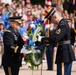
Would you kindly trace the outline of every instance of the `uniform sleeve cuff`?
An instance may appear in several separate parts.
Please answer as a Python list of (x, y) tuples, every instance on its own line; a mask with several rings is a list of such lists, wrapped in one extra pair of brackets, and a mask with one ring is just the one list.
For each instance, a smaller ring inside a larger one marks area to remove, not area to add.
[(14, 52), (17, 53), (17, 51), (19, 47), (20, 46), (16, 46)]

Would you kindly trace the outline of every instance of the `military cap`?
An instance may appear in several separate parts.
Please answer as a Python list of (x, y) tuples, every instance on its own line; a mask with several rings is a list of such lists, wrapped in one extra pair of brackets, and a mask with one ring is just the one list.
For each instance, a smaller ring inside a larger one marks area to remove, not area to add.
[(16, 22), (20, 24), (21, 22), (21, 20), (22, 16), (16, 16), (12, 17), (9, 17), (10, 22)]
[(51, 8), (51, 9), (47, 15), (44, 17), (46, 18), (50, 20), (51, 20), (52, 17), (56, 11), (54, 8)]

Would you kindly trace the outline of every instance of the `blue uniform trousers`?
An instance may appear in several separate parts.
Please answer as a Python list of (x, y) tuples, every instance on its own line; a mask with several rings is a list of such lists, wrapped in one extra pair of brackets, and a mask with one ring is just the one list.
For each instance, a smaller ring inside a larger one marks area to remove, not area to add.
[[(72, 62), (65, 62), (64, 65), (64, 75), (71, 75)], [(62, 66), (63, 68), (62, 64), (63, 63), (57, 63), (57, 75), (62, 75)]]
[(53, 45), (47, 48), (49, 49), (46, 50), (46, 54), (47, 64), (47, 69), (49, 70), (53, 70), (53, 57), (54, 49), (53, 51), (54, 47)]

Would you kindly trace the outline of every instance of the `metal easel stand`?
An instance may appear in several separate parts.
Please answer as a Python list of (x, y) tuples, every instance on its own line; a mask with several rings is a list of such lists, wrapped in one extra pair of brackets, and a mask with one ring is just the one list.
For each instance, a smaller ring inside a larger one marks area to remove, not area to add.
[(41, 68), (41, 75), (42, 75), (43, 63), (42, 61)]
[[(41, 71), (40, 75), (42, 75), (43, 63), (43, 59), (44, 53), (45, 53), (47, 48), (46, 47), (45, 48), (46, 44), (43, 45), (43, 50), (41, 59), (42, 61), (41, 66), (41, 70), (39, 71)], [(36, 70), (32, 70), (32, 75), (34, 75), (34, 71)]]
[[(43, 63), (44, 62), (42, 62), (40, 70), (40, 75), (42, 75)], [(32, 75), (34, 75), (34, 71), (36, 70), (32, 70)]]
[[(40, 75), (42, 75), (43, 63), (43, 62), (42, 60), (40, 71)], [(36, 70), (32, 70), (32, 75), (34, 75), (34, 71)]]

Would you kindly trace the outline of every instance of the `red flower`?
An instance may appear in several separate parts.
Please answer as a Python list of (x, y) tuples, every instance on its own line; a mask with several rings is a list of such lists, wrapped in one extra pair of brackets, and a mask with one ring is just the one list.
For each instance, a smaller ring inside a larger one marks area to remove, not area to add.
[(23, 42), (25, 43), (23, 44), (27, 44), (27, 40)]
[(27, 30), (31, 29), (31, 28), (30, 24), (27, 29)]
[(22, 52), (22, 58), (24, 58), (24, 54)]

